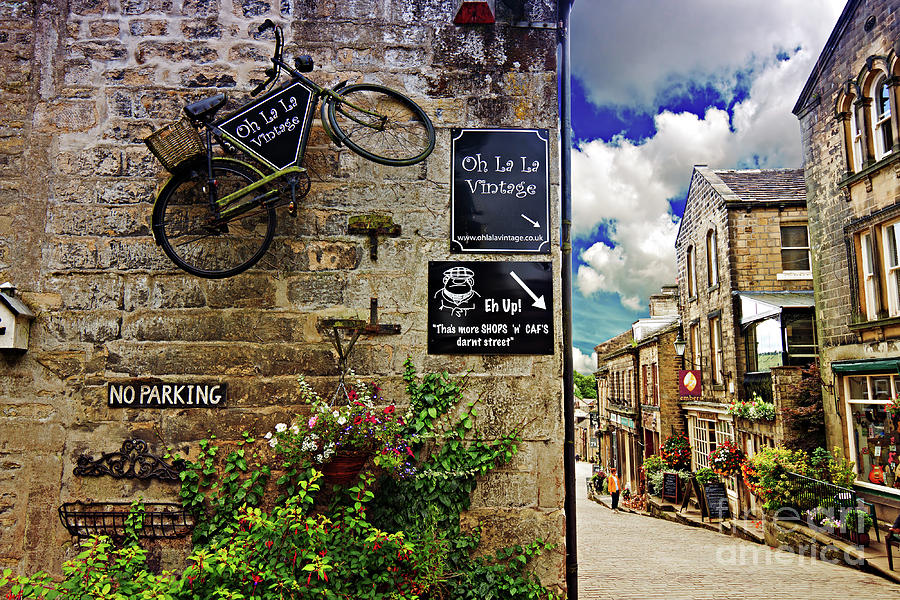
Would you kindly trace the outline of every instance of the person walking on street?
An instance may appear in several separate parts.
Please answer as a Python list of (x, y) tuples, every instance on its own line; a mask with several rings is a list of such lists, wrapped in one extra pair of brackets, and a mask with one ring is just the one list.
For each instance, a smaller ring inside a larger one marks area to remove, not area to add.
[(607, 487), (612, 497), (612, 509), (618, 514), (618, 503), (620, 491), (621, 489), (616, 468), (611, 468), (609, 477), (607, 478), (608, 483)]

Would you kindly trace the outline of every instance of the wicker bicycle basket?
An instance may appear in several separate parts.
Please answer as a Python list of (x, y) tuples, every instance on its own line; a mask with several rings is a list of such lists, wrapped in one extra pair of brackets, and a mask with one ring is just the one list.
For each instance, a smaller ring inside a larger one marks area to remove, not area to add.
[(204, 147), (198, 132), (186, 118), (164, 127), (154, 132), (145, 139), (146, 144), (154, 155), (160, 160), (168, 171), (173, 171), (182, 163), (204, 153)]

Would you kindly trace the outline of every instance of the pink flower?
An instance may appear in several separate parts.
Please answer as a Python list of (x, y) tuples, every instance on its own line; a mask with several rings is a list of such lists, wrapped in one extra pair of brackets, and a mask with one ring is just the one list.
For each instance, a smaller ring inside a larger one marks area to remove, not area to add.
[(314, 415), (309, 419), (308, 424), (308, 428), (311, 429), (316, 425), (317, 419), (317, 415)]

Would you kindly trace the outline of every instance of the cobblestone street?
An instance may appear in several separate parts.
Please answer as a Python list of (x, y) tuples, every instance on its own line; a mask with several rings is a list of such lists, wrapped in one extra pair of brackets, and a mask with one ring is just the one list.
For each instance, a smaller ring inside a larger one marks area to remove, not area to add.
[(782, 551), (713, 532), (636, 514), (618, 513), (587, 499), (584, 481), (590, 474), (590, 464), (578, 462), (576, 472), (579, 581), (579, 598), (587, 600), (638, 599), (818, 599), (900, 599), (900, 587), (880, 577), (857, 570)]

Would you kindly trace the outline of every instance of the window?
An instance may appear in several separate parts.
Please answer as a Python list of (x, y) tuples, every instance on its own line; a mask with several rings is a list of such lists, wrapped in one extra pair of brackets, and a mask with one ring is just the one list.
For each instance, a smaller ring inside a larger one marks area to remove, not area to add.
[(658, 406), (659, 405), (658, 382), (658, 367), (655, 362), (651, 367), (651, 404)]
[(649, 395), (649, 386), (648, 367), (646, 364), (641, 366), (642, 380), (642, 402), (645, 404), (650, 404)]
[(689, 335), (690, 339), (691, 359), (691, 368), (695, 370), (702, 368), (701, 367), (700, 336), (699, 323), (694, 323), (690, 325)]
[(874, 266), (875, 258), (875, 251), (872, 237), (869, 233), (865, 233), (860, 236), (862, 267), (861, 271), (862, 277), (865, 312), (867, 320), (874, 320), (878, 318), (878, 302), (877, 289), (878, 283)]
[(686, 266), (687, 270), (687, 285), (688, 297), (692, 298), (697, 296), (697, 291), (695, 267), (695, 251), (693, 246), (689, 246), (687, 250), (686, 260), (687, 264)]
[(894, 222), (882, 228), (883, 238), (883, 248), (885, 276), (885, 281), (887, 289), (888, 312), (891, 317), (900, 315), (900, 222)]
[(713, 384), (718, 385), (724, 384), (724, 355), (722, 339), (721, 321), (720, 317), (716, 316), (709, 319), (710, 330), (711, 364), (711, 372)]
[(862, 129), (859, 123), (861, 118), (859, 112), (863, 109), (860, 107), (853, 107), (851, 111), (850, 128), (851, 128), (852, 170), (857, 171), (863, 169), (863, 140)]
[(707, 234), (706, 242), (707, 262), (707, 279), (709, 287), (715, 287), (718, 283), (717, 253), (716, 242), (716, 234), (714, 230), (710, 230)]
[(692, 457), (695, 469), (709, 466), (709, 454), (726, 441), (733, 441), (732, 424), (727, 421), (715, 420), (698, 417), (690, 417), (693, 423), (690, 430), (691, 436)]
[(872, 105), (873, 110), (872, 117), (872, 124), (875, 159), (879, 160), (892, 151), (893, 143), (893, 134), (891, 124), (891, 111), (890, 90), (885, 75), (876, 79), (871, 89)]
[(809, 310), (793, 309), (784, 309), (780, 316), (760, 320), (747, 325), (744, 334), (746, 353), (747, 372), (770, 372), (773, 367), (784, 366), (808, 366), (817, 356), (814, 315)]
[(781, 225), (781, 243), (782, 269), (785, 271), (810, 271), (810, 256), (807, 226), (805, 224)]
[(843, 383), (846, 406), (850, 445), (853, 460), (857, 466), (857, 479), (866, 483), (893, 488), (900, 484), (896, 467), (900, 456), (900, 418), (892, 416), (886, 408), (891, 399), (900, 391), (900, 379), (897, 375), (885, 374), (883, 375), (860, 375), (844, 377)]

